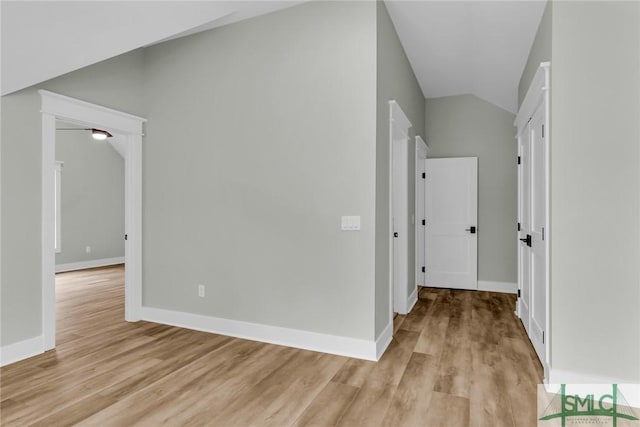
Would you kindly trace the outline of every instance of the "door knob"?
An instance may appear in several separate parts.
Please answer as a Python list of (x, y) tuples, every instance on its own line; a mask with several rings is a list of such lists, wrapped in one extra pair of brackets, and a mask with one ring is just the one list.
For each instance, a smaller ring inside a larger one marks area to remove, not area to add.
[(475, 226), (471, 226), (470, 228), (465, 229), (465, 231), (469, 231), (471, 234), (475, 234), (476, 232), (476, 228)]

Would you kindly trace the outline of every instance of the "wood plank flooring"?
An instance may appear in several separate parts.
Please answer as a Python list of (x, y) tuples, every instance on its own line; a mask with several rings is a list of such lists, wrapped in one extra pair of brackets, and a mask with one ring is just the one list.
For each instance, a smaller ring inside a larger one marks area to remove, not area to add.
[(542, 369), (518, 319), (513, 316), (515, 297), (499, 293), (422, 289), (412, 314), (395, 318), (393, 342), (378, 363), (249, 341), (146, 322), (124, 323), (123, 268), (119, 266), (59, 274), (57, 278), (57, 349), (44, 354), (0, 369), (0, 424), (4, 426), (58, 426), (75, 425), (98, 426), (351, 426), (536, 426), (536, 385), (542, 381)]

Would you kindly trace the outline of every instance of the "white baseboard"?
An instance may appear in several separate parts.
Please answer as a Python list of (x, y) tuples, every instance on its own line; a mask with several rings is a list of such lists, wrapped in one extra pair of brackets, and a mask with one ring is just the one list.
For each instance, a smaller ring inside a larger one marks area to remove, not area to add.
[(408, 296), (406, 301), (399, 299), (398, 303), (394, 310), (399, 314), (405, 315), (409, 313), (413, 308), (416, 303), (418, 298), (417, 293), (419, 288), (416, 286), (412, 293)]
[(116, 257), (114, 258), (110, 258), (100, 259), (70, 263), (56, 265), (55, 270), (56, 273), (63, 272), (86, 269), (121, 264), (125, 262), (125, 257)]
[(478, 281), (478, 290), (481, 291), (499, 292), (506, 293), (513, 293), (513, 294), (517, 293), (517, 283), (508, 282), (486, 281)]
[(391, 321), (385, 328), (377, 339), (376, 342), (376, 361), (380, 360), (380, 359), (390, 344), (392, 340), (393, 332), (393, 321)]
[(32, 338), (15, 343), (0, 347), (0, 366), (5, 366), (28, 358), (40, 354), (44, 353), (44, 341), (42, 336), (38, 336), (33, 338)]
[(418, 287), (416, 287), (412, 293), (408, 298), (407, 305), (408, 308), (407, 313), (410, 313), (416, 304), (418, 300)]
[(142, 320), (196, 330), (274, 344), (362, 359), (377, 361), (379, 348), (386, 348), (382, 334), (380, 345), (377, 341), (352, 338), (253, 323), (168, 310), (149, 307), (141, 307)]

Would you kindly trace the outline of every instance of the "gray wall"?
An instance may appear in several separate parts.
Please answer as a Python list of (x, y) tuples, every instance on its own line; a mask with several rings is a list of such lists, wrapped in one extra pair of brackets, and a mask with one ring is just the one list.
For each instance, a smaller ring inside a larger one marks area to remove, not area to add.
[(409, 168), (409, 183), (408, 220), (409, 228), (408, 255), (409, 259), (408, 286), (411, 291), (415, 288), (415, 225), (410, 221), (415, 212), (415, 135), (424, 136), (424, 120), (425, 114), (424, 97), (407, 58), (385, 6), (382, 1), (377, 1), (377, 105), (376, 170), (376, 257), (375, 276), (376, 290), (375, 294), (376, 320), (375, 325), (377, 337), (387, 325), (389, 313), (389, 253), (390, 249), (389, 218), (389, 100), (396, 100), (411, 122), (408, 162)]
[(528, 57), (523, 73), (519, 82), (518, 91), (518, 106), (522, 103), (533, 78), (541, 62), (550, 61), (552, 52), (552, 17), (553, 9), (551, 0), (547, 0), (546, 6)]
[(640, 383), (640, 271), (639, 267), (640, 251), (640, 119), (640, 2), (553, 2), (552, 111), (551, 144), (551, 274), (552, 328), (551, 345), (553, 369), (620, 379), (630, 383)]
[[(388, 258), (389, 245), (386, 226), (380, 244), (376, 245), (378, 223), (388, 224), (387, 210), (388, 154), (388, 99), (397, 99), (417, 130), (424, 129), (424, 101), (383, 6), (372, 2), (310, 2), (299, 6), (125, 55), (2, 98), (2, 346), (40, 335), (40, 101), (35, 89), (42, 88), (149, 118), (143, 150), (143, 303), (148, 306), (371, 340), (385, 327), (388, 314), (388, 271), (376, 271), (376, 258)], [(362, 231), (341, 232), (340, 215), (362, 215)], [(206, 285), (207, 298), (197, 298), (197, 284)], [(383, 300), (375, 301), (380, 289)], [(377, 117), (384, 119), (377, 129)]]
[[(374, 339), (374, 279), (375, 159), (376, 31), (375, 4), (370, 2), (311, 2), (265, 16), (152, 47), (145, 51), (145, 88), (148, 124), (144, 155), (143, 305), (368, 340)], [(340, 215), (362, 215), (361, 232), (340, 231)], [(207, 298), (197, 297), (197, 284), (206, 285)]]
[(140, 51), (136, 51), (72, 73), (34, 87), (1, 98), (2, 105), (1, 148), (2, 239), (1, 316), (1, 344), (6, 345), (41, 335), (41, 293), (40, 227), (41, 187), (40, 183), (41, 131), (40, 97), (35, 90), (42, 88), (135, 114), (142, 114), (142, 55)]
[(426, 99), (426, 140), (429, 146), (428, 158), (451, 157), (478, 157), (478, 280), (517, 283), (516, 229), (517, 219), (517, 145), (514, 138), (515, 132), (513, 125), (515, 115), (471, 94), (438, 98)]
[[(374, 339), (375, 186), (376, 56), (376, 4), (368, 2), (313, 2), (261, 17), (129, 54), (37, 86), (149, 118), (144, 154), (143, 218), (144, 222), (143, 297), (144, 305), (365, 339)], [(2, 98), (2, 222), (2, 345), (40, 335), (40, 127), (39, 98), (34, 87)], [(362, 215), (362, 231), (341, 232), (340, 215)], [(197, 298), (197, 283), (207, 286), (207, 298)]]
[[(61, 252), (56, 254), (56, 265), (109, 258), (124, 257), (124, 160), (107, 141), (95, 141), (89, 131), (78, 131), (58, 130), (56, 134), (56, 160), (64, 162), (62, 170), (61, 208), (62, 212), (61, 237)], [(57, 127), (74, 127), (60, 122)], [(85, 251), (86, 245), (91, 247), (90, 254)]]

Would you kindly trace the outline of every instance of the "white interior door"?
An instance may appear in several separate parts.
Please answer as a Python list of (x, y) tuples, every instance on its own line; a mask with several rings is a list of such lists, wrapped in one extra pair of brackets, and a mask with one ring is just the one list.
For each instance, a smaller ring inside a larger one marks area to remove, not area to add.
[(410, 284), (408, 279), (409, 273), (408, 251), (409, 233), (409, 194), (408, 190), (409, 178), (408, 172), (409, 158), (408, 154), (409, 140), (409, 130), (411, 124), (397, 102), (392, 99), (389, 103), (390, 134), (389, 155), (390, 161), (389, 188), (390, 192), (389, 219), (389, 225), (391, 237), (390, 264), (390, 317), (388, 321), (392, 322), (393, 312), (405, 314), (410, 310), (413, 304), (412, 299), (417, 295), (415, 282)]
[(426, 205), (426, 286), (462, 289), (477, 289), (477, 158), (472, 158), (456, 158), (426, 159), (426, 168), (425, 197)]
[(416, 206), (415, 211), (416, 253), (416, 281), (418, 286), (425, 286), (425, 273), (426, 269), (425, 246), (426, 223), (425, 208), (425, 181), (427, 149), (426, 143), (418, 136), (416, 138), (416, 181), (415, 192)]
[(395, 312), (405, 315), (408, 311), (407, 302), (409, 285), (408, 280), (408, 168), (408, 138), (406, 134), (399, 133), (398, 137), (392, 141), (392, 172), (393, 188), (392, 192), (393, 214), (392, 218), (393, 224), (393, 251), (394, 263), (393, 267), (394, 279), (394, 292), (393, 299)]
[(518, 248), (519, 272), (519, 315), (527, 332), (529, 333), (531, 297), (531, 253), (527, 236), (530, 236), (531, 231), (530, 210), (531, 201), (530, 188), (531, 177), (530, 168), (530, 132), (529, 127), (525, 127), (518, 138), (519, 146), (520, 163), (519, 168), (519, 237), (520, 240)]
[(518, 142), (520, 158), (519, 174), (519, 217), (518, 270), (519, 292), (517, 313), (520, 317), (545, 371), (545, 381), (549, 381), (549, 372), (551, 361), (547, 343), (549, 339), (549, 267), (549, 188), (549, 150), (550, 140), (549, 129), (550, 63), (544, 62), (537, 70), (514, 123), (518, 130)]
[(545, 339), (544, 332), (546, 328), (546, 302), (547, 298), (546, 279), (546, 246), (545, 242), (546, 210), (546, 143), (544, 131), (545, 125), (544, 107), (542, 103), (536, 110), (530, 122), (530, 130), (531, 146), (530, 150), (531, 168), (531, 226), (530, 230), (531, 240), (531, 302), (529, 335), (538, 355), (541, 360), (545, 360)]

